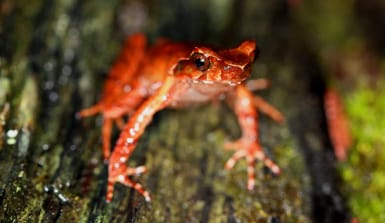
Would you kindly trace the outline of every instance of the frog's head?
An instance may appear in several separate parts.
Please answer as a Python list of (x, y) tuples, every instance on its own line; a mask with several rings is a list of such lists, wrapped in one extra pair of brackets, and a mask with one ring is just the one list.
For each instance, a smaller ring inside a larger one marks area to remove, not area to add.
[(252, 62), (254, 61), (257, 51), (257, 49), (255, 41), (248, 40), (243, 42), (237, 47), (232, 49), (217, 51), (213, 51), (212, 49), (205, 47), (195, 47), (192, 51), (189, 57), (180, 59), (173, 69), (173, 73), (178, 76), (188, 77), (196, 81), (201, 81), (205, 83), (216, 83), (236, 85), (247, 79), (250, 75)]

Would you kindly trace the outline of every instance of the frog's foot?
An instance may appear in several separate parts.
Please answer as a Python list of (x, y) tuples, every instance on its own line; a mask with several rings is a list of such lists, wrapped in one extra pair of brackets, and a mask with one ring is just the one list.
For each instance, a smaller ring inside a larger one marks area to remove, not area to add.
[(114, 188), (114, 184), (117, 183), (121, 183), (136, 190), (140, 194), (144, 197), (147, 202), (151, 202), (151, 198), (149, 192), (146, 190), (144, 188), (141, 184), (136, 182), (129, 178), (129, 176), (134, 176), (132, 175), (138, 176), (141, 174), (146, 172), (147, 170), (145, 166), (141, 166), (133, 168), (128, 167), (124, 166), (125, 167), (121, 167), (114, 169), (114, 168), (109, 170), (108, 186), (107, 187), (106, 201), (109, 202), (112, 200), (113, 196)]
[(255, 163), (257, 159), (263, 161), (266, 166), (276, 175), (280, 174), (280, 168), (271, 160), (266, 156), (261, 147), (257, 142), (246, 139), (240, 139), (234, 142), (230, 142), (225, 144), (225, 149), (235, 150), (235, 152), (231, 158), (227, 161), (225, 165), (225, 169), (232, 169), (238, 160), (245, 156), (247, 162), (248, 168), (247, 166), (248, 180), (247, 187), (249, 190), (253, 190), (255, 183)]

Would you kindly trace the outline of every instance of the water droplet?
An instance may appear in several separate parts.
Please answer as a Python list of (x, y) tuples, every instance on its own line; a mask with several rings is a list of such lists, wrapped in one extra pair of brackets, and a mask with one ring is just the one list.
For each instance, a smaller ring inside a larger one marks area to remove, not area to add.
[(75, 53), (73, 49), (66, 49), (64, 52), (64, 60), (67, 61), (72, 61), (74, 57)]
[(12, 130), (8, 130), (6, 134), (7, 136), (7, 137), (11, 138), (15, 138), (17, 136), (18, 132), (18, 130), (14, 130), (10, 129)]
[(63, 65), (62, 71), (63, 75), (66, 75), (67, 76), (71, 74), (72, 70), (72, 69), (69, 65), (65, 65), (64, 67)]
[(67, 203), (68, 201), (68, 200), (63, 194), (59, 193), (57, 195), (59, 199), (62, 203)]
[(54, 64), (53, 63), (49, 61), (50, 62), (46, 62), (44, 65), (45, 72), (46, 70), (48, 72), (53, 70), (54, 66)]
[(70, 149), (71, 151), (75, 151), (77, 149), (77, 145), (76, 144), (72, 144), (71, 146), (70, 144)]
[(16, 138), (18, 134), (18, 130), (11, 130), (13, 129), (9, 130), (6, 132), (7, 140), (6, 138), (6, 143), (9, 145), (14, 145), (16, 142)]
[(52, 102), (56, 102), (58, 100), (59, 96), (56, 92), (50, 92), (49, 95), (49, 100)]
[(50, 147), (49, 144), (45, 144), (43, 145), (42, 146), (42, 150), (44, 151), (48, 151)]
[(51, 90), (54, 86), (54, 82), (52, 81), (46, 81), (43, 86), (44, 90)]
[(45, 184), (43, 188), (44, 192), (46, 192), (47, 193), (51, 191), (51, 190), (50, 186), (46, 185)]
[(22, 178), (24, 175), (24, 171), (20, 171), (18, 175), (19, 178)]
[(71, 181), (67, 180), (65, 183), (65, 185), (67, 188), (71, 186)]

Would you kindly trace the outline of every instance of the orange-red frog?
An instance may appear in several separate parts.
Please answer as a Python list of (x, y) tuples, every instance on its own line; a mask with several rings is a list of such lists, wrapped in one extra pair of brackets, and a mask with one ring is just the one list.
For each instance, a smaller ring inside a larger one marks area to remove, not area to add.
[[(158, 40), (154, 46), (147, 48), (145, 35), (136, 34), (128, 37), (124, 47), (117, 61), (110, 71), (101, 100), (94, 106), (80, 112), (81, 117), (89, 116), (98, 113), (102, 113), (103, 117), (102, 133), (104, 158), (109, 161), (108, 174), (108, 183), (106, 201), (111, 201), (115, 183), (121, 183), (138, 191), (146, 200), (150, 202), (150, 195), (140, 184), (133, 181), (129, 176), (146, 172), (146, 167), (128, 167), (126, 163), (134, 150), (139, 139), (156, 112), (167, 107), (180, 108), (204, 103), (224, 98), (236, 114), (242, 131), (242, 137), (237, 141), (225, 144), (225, 148), (236, 150), (235, 152), (225, 165), (225, 169), (231, 169), (240, 158), (245, 157), (248, 164), (248, 189), (252, 190), (255, 183), (255, 172), (254, 168), (256, 160), (262, 160), (267, 167), (275, 174), (280, 174), (280, 168), (265, 155), (259, 142), (257, 113), (256, 108), (266, 113), (279, 122), (283, 120), (282, 114), (262, 99), (252, 94), (251, 90), (266, 88), (266, 80), (261, 79), (250, 82), (247, 88), (245, 81), (250, 76), (251, 68), (257, 50), (255, 42), (250, 40), (244, 41), (236, 48), (218, 51), (204, 46), (171, 42), (164, 39)], [(110, 155), (110, 135), (113, 121), (123, 128), (111, 156)], [(123, 127), (122, 116), (131, 115), (129, 121)]]

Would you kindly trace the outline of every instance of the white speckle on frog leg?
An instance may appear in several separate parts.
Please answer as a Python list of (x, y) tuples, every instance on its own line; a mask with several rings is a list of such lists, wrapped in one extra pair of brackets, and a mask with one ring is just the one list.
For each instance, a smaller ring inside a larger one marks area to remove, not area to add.
[(130, 144), (134, 142), (134, 139), (132, 138), (127, 138), (126, 141), (129, 145)]

